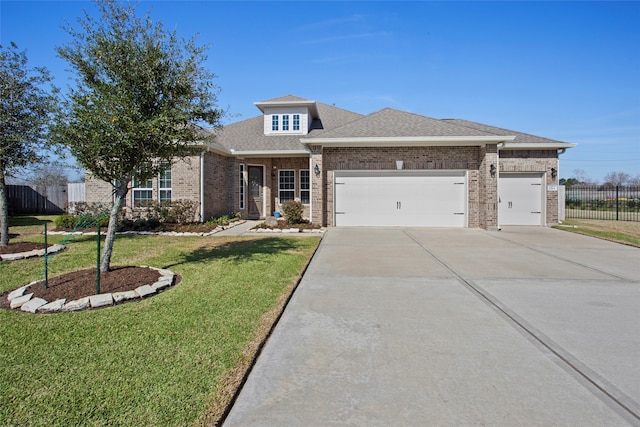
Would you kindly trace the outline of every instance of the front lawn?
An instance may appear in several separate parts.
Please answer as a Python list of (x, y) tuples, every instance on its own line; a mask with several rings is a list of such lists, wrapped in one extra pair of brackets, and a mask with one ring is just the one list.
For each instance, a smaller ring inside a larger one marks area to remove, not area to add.
[[(262, 238), (135, 236), (118, 236), (114, 250), (113, 265), (147, 265), (171, 269), (182, 276), (181, 282), (170, 290), (142, 301), (97, 310), (49, 315), (28, 314), (0, 309), (0, 425), (132, 425), (180, 426), (215, 419), (207, 414), (217, 414), (228, 399), (229, 383), (239, 366), (247, 365), (252, 356), (253, 341), (265, 327), (265, 319), (291, 290), (319, 242), (319, 238), (272, 237)], [(71, 242), (66, 251), (50, 259), (50, 276), (72, 270), (92, 267), (95, 263), (95, 237), (78, 237)], [(43, 263), (41, 258), (0, 263), (0, 294), (42, 277)], [(50, 236), (50, 241), (59, 242), (64, 236)], [(12, 227), (11, 233), (19, 232), (20, 227)], [(41, 240), (41, 236), (32, 236), (30, 240)]]
[(604, 220), (578, 219), (567, 219), (560, 225), (553, 228), (583, 234), (633, 246), (640, 247), (640, 222)]

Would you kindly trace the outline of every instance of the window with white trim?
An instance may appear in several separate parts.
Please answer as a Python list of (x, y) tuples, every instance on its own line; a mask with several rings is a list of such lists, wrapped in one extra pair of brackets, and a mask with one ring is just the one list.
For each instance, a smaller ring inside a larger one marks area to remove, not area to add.
[(286, 114), (282, 116), (282, 130), (285, 131), (289, 131), (289, 115)]
[(149, 202), (153, 201), (153, 188), (152, 180), (148, 179), (144, 181), (139, 181), (136, 177), (133, 180), (133, 190), (132, 188), (133, 207), (142, 207), (147, 206)]
[(279, 182), (278, 193), (279, 203), (282, 204), (287, 201), (295, 199), (295, 170), (279, 170)]
[(300, 129), (300, 115), (298, 114), (294, 114), (293, 117), (293, 131), (299, 131)]
[(160, 165), (164, 168), (160, 171), (159, 178), (159, 202), (170, 202), (172, 198), (172, 179), (171, 164), (166, 162)]
[(309, 169), (300, 170), (300, 199), (303, 204), (310, 204), (310, 173)]
[(244, 173), (245, 175), (245, 166), (244, 164), (240, 164), (239, 181), (239, 207), (240, 211), (245, 209), (246, 191)]
[(279, 129), (279, 116), (277, 115), (273, 115), (272, 118), (272, 131), (278, 131)]

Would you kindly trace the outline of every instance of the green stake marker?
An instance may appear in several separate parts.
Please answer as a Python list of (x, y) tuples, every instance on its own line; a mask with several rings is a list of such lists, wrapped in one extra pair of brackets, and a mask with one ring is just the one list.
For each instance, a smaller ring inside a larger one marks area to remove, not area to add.
[(97, 225), (97, 255), (96, 260), (97, 258), (96, 271), (96, 295), (101, 293), (100, 292), (100, 225)]

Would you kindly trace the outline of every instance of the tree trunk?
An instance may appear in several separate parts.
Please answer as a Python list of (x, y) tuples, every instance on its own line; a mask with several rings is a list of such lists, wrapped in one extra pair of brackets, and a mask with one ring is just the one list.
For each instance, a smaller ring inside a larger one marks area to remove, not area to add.
[(7, 191), (5, 183), (5, 179), (4, 174), (0, 170), (0, 246), (8, 246), (9, 240), (8, 212), (8, 200)]
[(110, 270), (110, 265), (116, 230), (118, 223), (118, 217), (123, 205), (123, 203), (128, 192), (128, 182), (125, 182), (115, 189), (115, 197), (114, 204), (111, 209), (108, 228), (105, 241), (104, 248), (100, 263), (100, 272), (106, 272)]

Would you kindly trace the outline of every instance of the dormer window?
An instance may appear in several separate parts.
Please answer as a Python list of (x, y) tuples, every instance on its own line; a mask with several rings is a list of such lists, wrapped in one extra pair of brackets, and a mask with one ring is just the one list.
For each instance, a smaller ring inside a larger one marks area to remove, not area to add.
[(271, 124), (270, 128), (271, 130), (271, 134), (293, 132), (297, 133), (301, 133), (302, 118), (302, 114), (296, 113), (294, 114), (271, 114), (265, 117), (265, 124), (269, 125), (268, 124), (268, 117), (270, 117)]
[(271, 135), (275, 136), (284, 135), (307, 135), (312, 128), (312, 124), (315, 119), (319, 119), (318, 107), (315, 101), (307, 100), (291, 96), (286, 97), (254, 103), (263, 112), (263, 123), (264, 135)]

